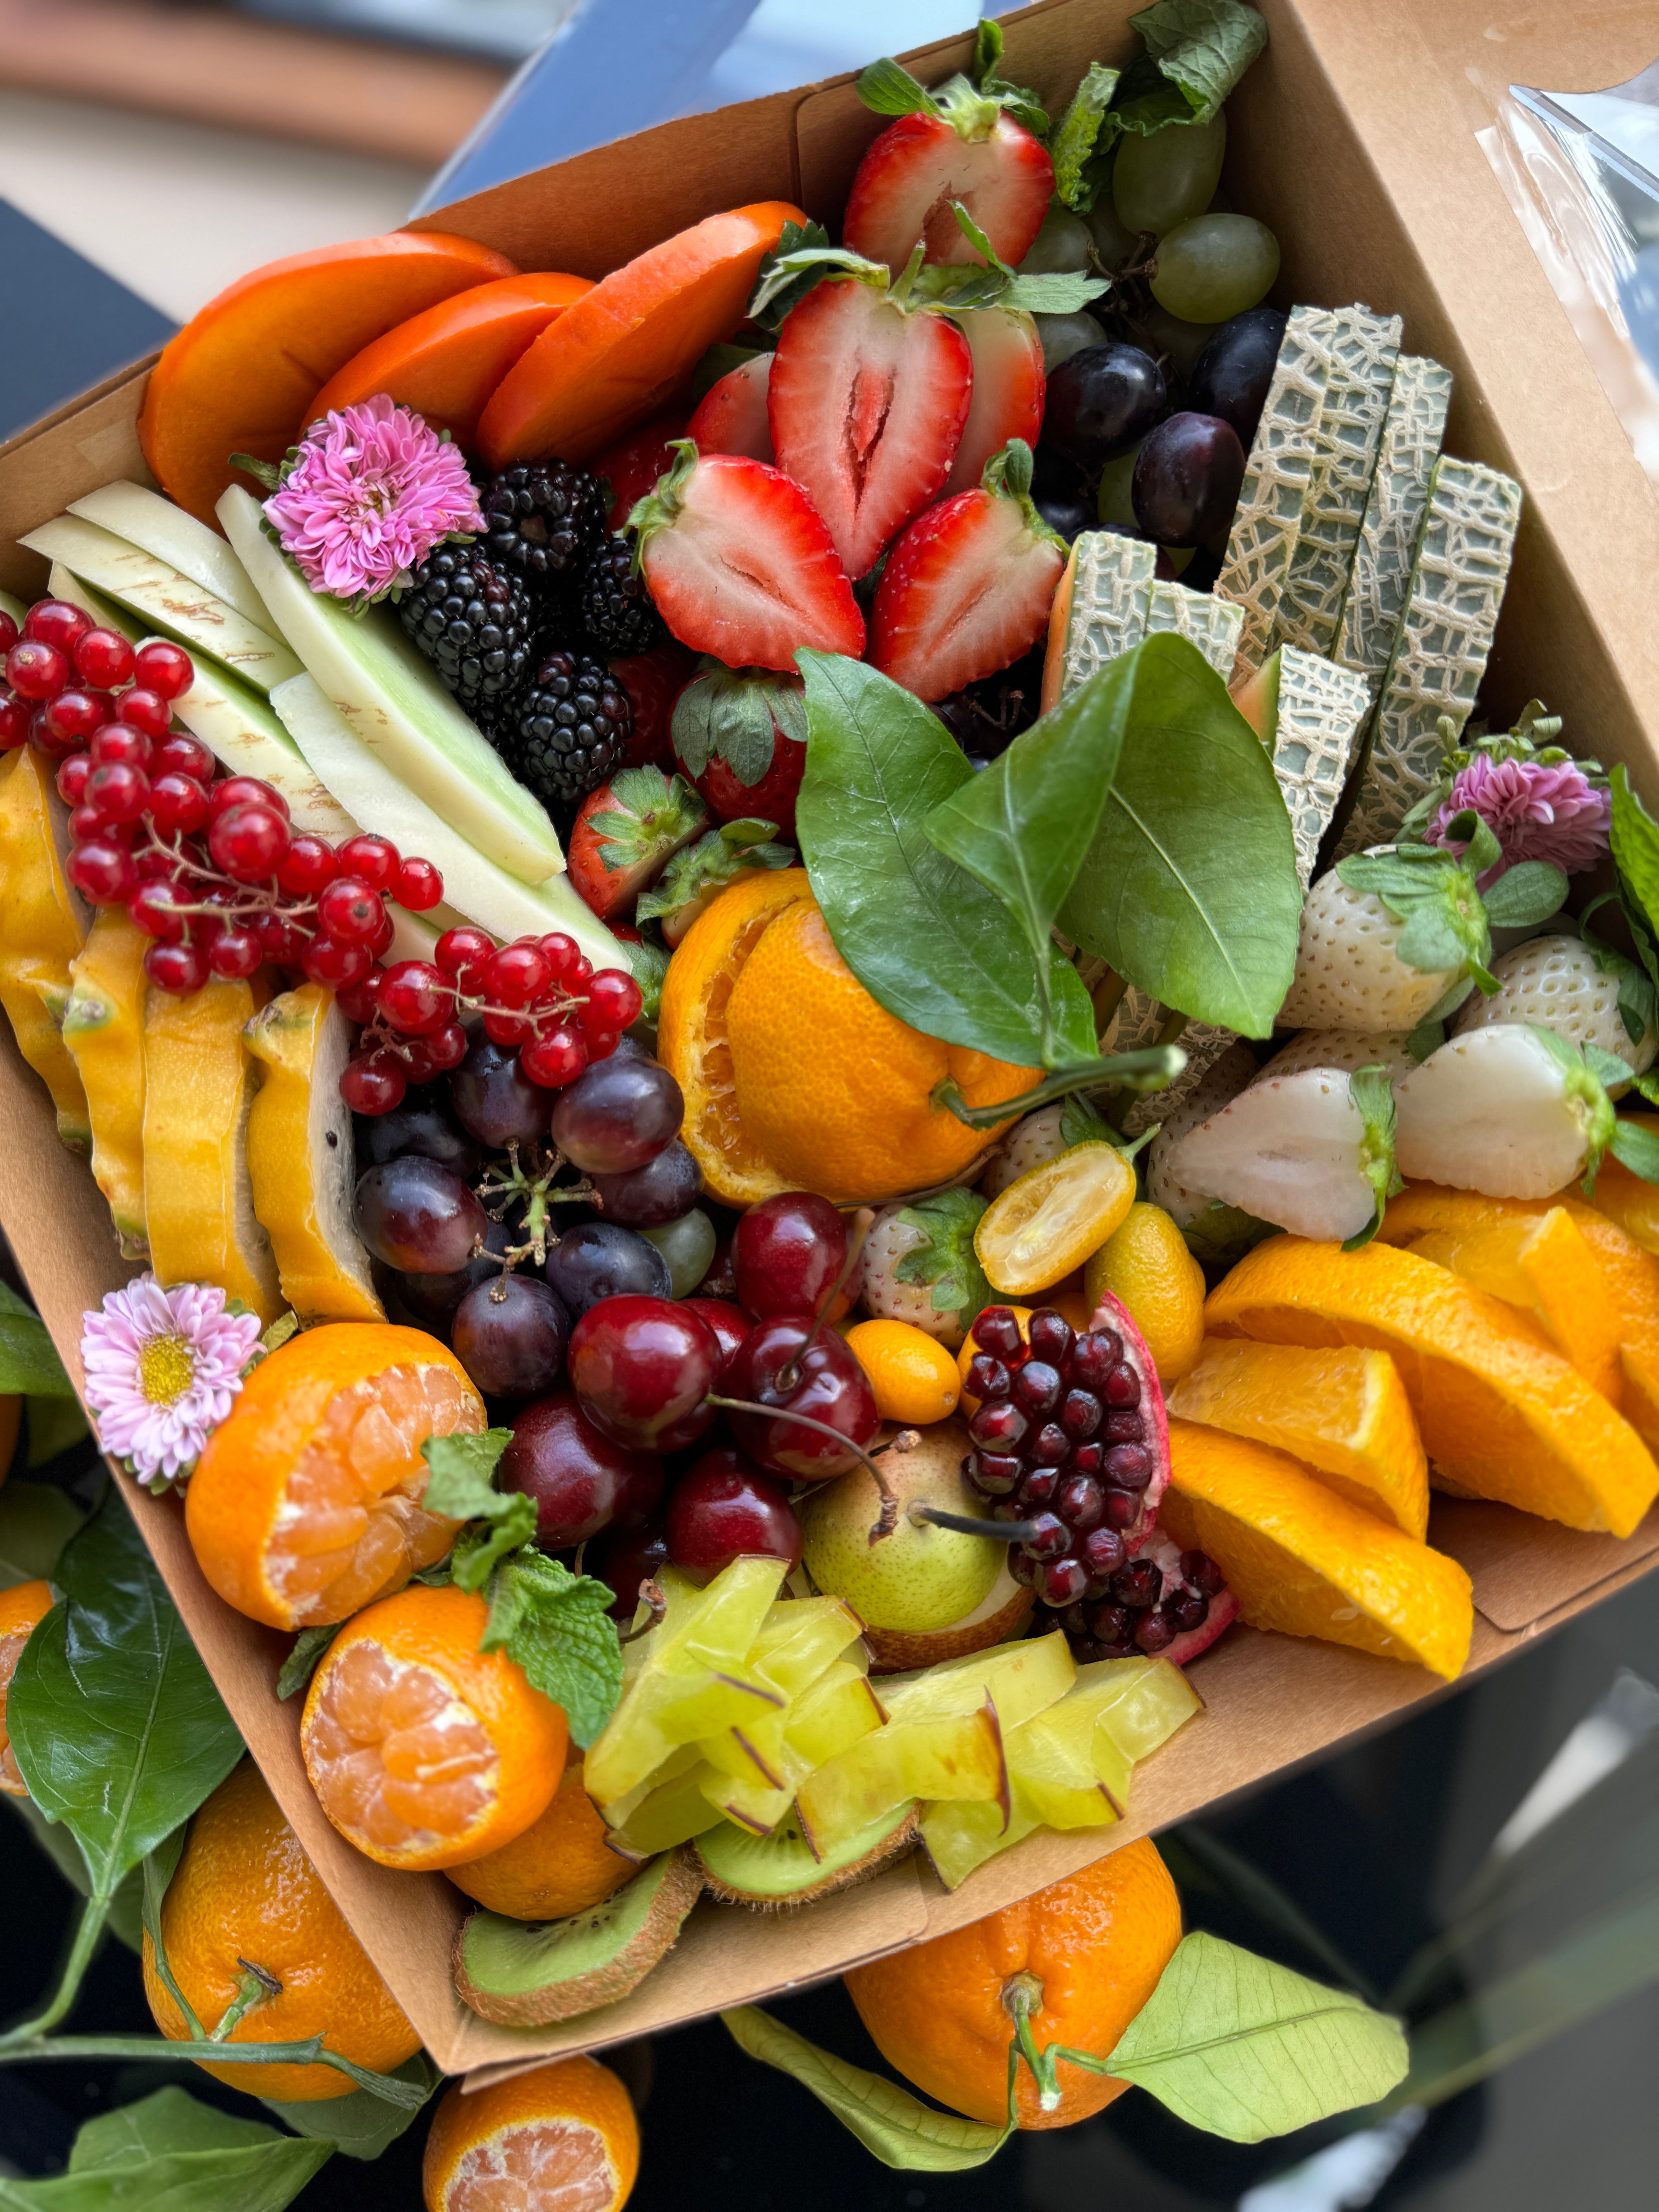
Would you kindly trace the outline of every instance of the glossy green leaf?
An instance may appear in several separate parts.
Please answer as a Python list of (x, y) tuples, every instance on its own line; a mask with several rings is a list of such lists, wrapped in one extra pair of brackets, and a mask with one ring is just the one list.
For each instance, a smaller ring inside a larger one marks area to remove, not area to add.
[(797, 807), (797, 835), (814, 892), (841, 956), (870, 994), (899, 1019), (927, 1034), (1024, 1066), (1038, 1066), (1043, 1042), (1041, 1005), (1033, 960), (1000, 898), (936, 848), (922, 831), (923, 818), (974, 776), (961, 751), (940, 721), (914, 696), (864, 663), (805, 649), (797, 656), (805, 680), (809, 730), (806, 768)]
[(30, 1396), (26, 1401), (27, 1463), (30, 1468), (40, 1468), (88, 1435), (88, 1424), (77, 1399), (52, 1395)]
[(953, 1188), (923, 1198), (902, 1210), (898, 1218), (906, 1225), (920, 1232), (919, 1241), (893, 1267), (896, 1281), (930, 1291), (933, 1311), (958, 1315), (965, 1328), (996, 1297), (974, 1249), (973, 1236), (988, 1203), (975, 1192)]
[(233, 2117), (200, 2103), (179, 2087), (170, 2086), (137, 2103), (87, 2122), (78, 2133), (65, 2173), (42, 2181), (0, 2179), (0, 2212), (280, 2212), (295, 2198), (332, 2154), (332, 2142), (285, 2136), (264, 2123)]
[(108, 1896), (123, 1876), (193, 1812), (242, 1756), (242, 1742), (182, 1624), (124, 1501), (112, 1486), (95, 1515), (64, 1548), (55, 1577), (66, 1596), (31, 1634), (20, 1658), (8, 1698), (8, 1722), (15, 1757), (37, 1806), (67, 1826), (82, 1848), (94, 1893)]
[(1168, 633), (1150, 636), (1115, 665), (1129, 688), (1121, 753), (1097, 836), (1058, 920), (1064, 933), (1153, 998), (1184, 1013), (1252, 1036), (1267, 1036), (1294, 974), (1302, 902), (1288, 814), (1267, 750), (1229, 697), (1224, 684), (1188, 641)]
[(1621, 878), (1651, 926), (1659, 920), (1659, 826), (1631, 786), (1628, 772), (1622, 762), (1614, 765), (1611, 779), (1612, 800), (1610, 836), (1613, 854)]
[(1258, 11), (1237, 0), (1156, 0), (1158, 3), (1129, 19), (1146, 43), (1146, 53), (1126, 72), (1113, 111), (1124, 128), (1148, 133), (1165, 125), (1209, 122), (1267, 43), (1267, 27)]
[(52, 1576), (64, 1547), (87, 1517), (70, 1496), (51, 1485), (30, 1483), (14, 1478), (0, 1488), (0, 1589)]
[[(398, 2106), (365, 2089), (356, 2089), (342, 2097), (289, 2104), (264, 2097), (259, 2100), (298, 2135), (328, 2142), (343, 2155), (363, 2160), (374, 2160), (409, 2128), (422, 2106)], [(390, 2078), (415, 2084), (425, 2092), (423, 2102), (441, 2085), (444, 2076), (423, 2051), (394, 2070)]]
[(1328, 1988), (1201, 1931), (1182, 1939), (1150, 1999), (1109, 2055), (1110, 2073), (1143, 2087), (1188, 2123), (1237, 2142), (1256, 2142), (1382, 2099), (1404, 2078), (1408, 2063), (1406, 2039), (1397, 2021), (1371, 2009), (1357, 1996)]
[(806, 2088), (884, 2165), (900, 2171), (951, 2172), (967, 2171), (985, 2164), (1006, 2142), (1009, 2130), (930, 2109), (906, 2091), (882, 2077), (826, 2052), (763, 2011), (744, 2006), (720, 2014), (729, 2033), (748, 2055), (787, 2074)]
[(460, 1521), (482, 1523), (458, 1545), (452, 1562), (453, 1579), (459, 1587), (472, 1591), (482, 1588), (500, 1559), (533, 1538), (536, 1526), (535, 1503), (523, 1492), (497, 1491), (492, 1473), (512, 1437), (511, 1428), (492, 1428), (481, 1433), (459, 1433), (427, 1438), (421, 1449), (431, 1471), (422, 1500), (428, 1510)]
[(17, 1394), (73, 1399), (75, 1394), (47, 1329), (30, 1306), (5, 1284), (0, 1282), (0, 1394)]
[(854, 88), (860, 100), (873, 112), (894, 118), (911, 112), (935, 112), (935, 104), (931, 94), (893, 59), (885, 57), (868, 65), (857, 79)]

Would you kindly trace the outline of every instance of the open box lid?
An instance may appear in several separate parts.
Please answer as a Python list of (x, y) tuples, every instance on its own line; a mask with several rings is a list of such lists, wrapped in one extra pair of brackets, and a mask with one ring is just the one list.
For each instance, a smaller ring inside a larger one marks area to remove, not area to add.
[[(1469, 244), (1449, 237), (1410, 167), (1410, 129), (1365, 88), (1368, 68), (1394, 93), (1427, 53), (1389, 0), (1264, 0), (1273, 43), (1230, 103), (1230, 168), (1285, 247), (1284, 297), (1340, 302), (1359, 292), (1406, 317), (1407, 345), (1443, 358), (1458, 377), (1449, 447), (1522, 475), (1529, 503), (1487, 688), (1495, 716), (1536, 694), (1564, 705), (1606, 759), (1625, 757), (1650, 789), (1659, 784), (1649, 728), (1659, 729), (1659, 668), (1647, 629), (1646, 582), (1659, 568), (1659, 525), (1647, 509), (1620, 507), (1624, 537), (1598, 512), (1596, 567), (1583, 578), (1565, 548), (1584, 534), (1589, 491), (1541, 428), (1585, 418), (1588, 447), (1617, 461), (1622, 434), (1477, 147), (1447, 155), (1469, 206)], [(434, 2059), (448, 2072), (521, 2066), (548, 2052), (601, 2046), (839, 1972), (860, 1960), (971, 1921), (1127, 1842), (1324, 1753), (1446, 1689), (1422, 1670), (1328, 1645), (1235, 1628), (1194, 1671), (1208, 1710), (1138, 1774), (1130, 1817), (1111, 1830), (1036, 1834), (947, 1893), (917, 1861), (784, 1920), (703, 1904), (671, 1958), (623, 2002), (556, 2030), (510, 2032), (477, 2020), (453, 1996), (448, 1951), (468, 1905), (441, 1875), (391, 1873), (357, 1854), (323, 1819), (298, 1754), (298, 1702), (277, 1703), (274, 1682), (289, 1641), (231, 1611), (208, 1589), (191, 1553), (179, 1506), (123, 1487), (228, 1706), (308, 1852)], [(522, 263), (599, 275), (656, 240), (665, 229), (732, 204), (787, 193), (813, 213), (835, 214), (862, 149), (879, 128), (844, 78), (661, 126), (422, 217), (494, 244)], [(83, 1312), (126, 1276), (90, 1175), (56, 1144), (50, 1103), (5, 1034), (0, 1043), (0, 1220), (73, 1377)], [(1626, 1543), (1559, 1529), (1493, 1506), (1441, 1504), (1431, 1534), (1471, 1568), (1478, 1607), (1471, 1674), (1645, 1572), (1659, 1554), (1659, 1515)], [(0, 449), (0, 583), (31, 593), (44, 586), (44, 565), (15, 540), (84, 492), (119, 475), (144, 477), (135, 429), (145, 381), (140, 369)], [(1058, 101), (1091, 59), (1127, 54), (1128, 4), (1043, 0), (1005, 22), (1008, 73)], [(904, 58), (917, 75), (935, 80), (968, 58), (966, 36)], [(1426, 94), (1444, 133), (1462, 129), (1450, 100)]]

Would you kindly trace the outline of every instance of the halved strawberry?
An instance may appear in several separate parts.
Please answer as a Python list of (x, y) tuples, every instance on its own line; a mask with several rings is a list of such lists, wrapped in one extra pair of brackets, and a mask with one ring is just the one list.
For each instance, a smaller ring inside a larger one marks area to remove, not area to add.
[(795, 806), (804, 774), (807, 732), (803, 681), (759, 669), (736, 671), (708, 662), (676, 701), (672, 730), (677, 761), (722, 822), (759, 817), (771, 822), (786, 836), (793, 836)]
[(686, 434), (687, 413), (683, 406), (653, 417), (593, 458), (588, 467), (608, 484), (610, 501), (606, 527), (612, 534), (621, 532), (634, 506), (648, 493), (673, 462), (672, 441)]
[(674, 759), (672, 736), (672, 711), (678, 697), (696, 672), (696, 659), (684, 647), (672, 641), (647, 654), (612, 659), (607, 665), (623, 684), (634, 710), (633, 732), (628, 742), (624, 766), (653, 765), (672, 769)]
[(1013, 439), (1036, 448), (1043, 420), (1046, 380), (1041, 336), (1030, 314), (1018, 309), (994, 306), (958, 313), (955, 318), (968, 342), (973, 359), (970, 409), (943, 495), (947, 497), (979, 486), (987, 463)]
[(773, 356), (763, 351), (721, 376), (710, 387), (693, 415), (685, 432), (702, 453), (745, 455), (770, 465), (775, 462), (768, 415), (767, 392)]
[(870, 662), (926, 702), (939, 699), (1012, 663), (1042, 634), (1066, 559), (1066, 545), (1042, 520), (1030, 501), (1031, 453), (1017, 441), (988, 464), (982, 486), (940, 502), (911, 526), (889, 556), (871, 611)]
[(951, 203), (961, 201), (1004, 263), (1017, 266), (1036, 240), (1054, 189), (1054, 163), (1043, 145), (995, 100), (985, 98), (959, 80), (918, 112), (900, 116), (873, 143), (859, 166), (847, 202), (842, 233), (844, 246), (898, 272), (920, 242), (929, 262), (952, 264), (981, 259), (954, 217)]
[(704, 832), (709, 819), (707, 805), (680, 775), (669, 776), (655, 767), (626, 768), (584, 799), (567, 846), (567, 866), (571, 884), (595, 915), (606, 921), (631, 910), (638, 894), (656, 880), (674, 854)]
[(795, 652), (803, 646), (856, 657), (864, 650), (865, 623), (828, 529), (805, 490), (782, 471), (738, 455), (699, 456), (695, 443), (679, 441), (674, 466), (629, 517), (651, 595), (672, 632), (684, 643), (735, 666), (757, 666), (793, 672)]
[(968, 343), (956, 325), (913, 293), (915, 268), (890, 289), (884, 271), (866, 262), (848, 273), (826, 276), (789, 312), (782, 325), (769, 380), (769, 416), (778, 465), (805, 487), (826, 522), (847, 574), (862, 578), (899, 531), (938, 495), (948, 477), (969, 412), (974, 366)]

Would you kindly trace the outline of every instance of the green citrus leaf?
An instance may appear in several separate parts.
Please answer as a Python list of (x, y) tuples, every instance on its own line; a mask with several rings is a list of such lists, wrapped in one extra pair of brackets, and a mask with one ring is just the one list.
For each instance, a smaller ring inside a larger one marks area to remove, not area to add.
[(0, 1394), (17, 1394), (74, 1400), (73, 1389), (44, 1322), (9, 1286), (0, 1282)]
[[(366, 2089), (357, 2088), (339, 2098), (288, 2103), (264, 2097), (259, 2100), (297, 2135), (329, 2142), (343, 2155), (363, 2160), (374, 2160), (410, 2126), (422, 2105), (400, 2106)], [(415, 2085), (424, 2092), (423, 2104), (442, 2083), (443, 2075), (422, 2050), (392, 2072), (389, 2078)]]
[(0, 1589), (37, 1579), (51, 1578), (64, 1546), (85, 1522), (85, 1514), (65, 1492), (51, 1485), (12, 1480), (0, 1489)]
[(80, 2128), (65, 2173), (39, 2181), (0, 2179), (0, 2212), (280, 2212), (295, 2198), (332, 2154), (332, 2140), (302, 2141), (259, 2122), (224, 2114), (198, 2101), (180, 2087), (169, 2086), (131, 2106), (100, 2116)]

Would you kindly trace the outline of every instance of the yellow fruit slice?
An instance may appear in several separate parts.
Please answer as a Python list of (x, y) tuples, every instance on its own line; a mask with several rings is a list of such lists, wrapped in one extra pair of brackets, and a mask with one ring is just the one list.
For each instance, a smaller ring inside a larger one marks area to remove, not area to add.
[(1450, 1680), (1466, 1662), (1473, 1628), (1472, 1585), (1462, 1566), (1335, 1495), (1307, 1470), (1269, 1448), (1176, 1418), (1170, 1422), (1171, 1477), (1159, 1510), (1160, 1523), (1182, 1547), (1201, 1548), (1220, 1565), (1249, 1626), (1297, 1636), (1320, 1638), (1382, 1656), (1419, 1662)]
[(180, 999), (151, 988), (146, 1003), (144, 1036), (145, 1093), (143, 1134), (147, 1227), (154, 1270), (163, 1285), (190, 1281), (216, 1284), (270, 1323), (283, 1310), (277, 1273), (268, 1237), (252, 1213), (246, 1143), (256, 1079), (242, 1032), (264, 994), (248, 981), (213, 979), (192, 996)]
[(888, 1723), (815, 1771), (799, 1789), (796, 1811), (810, 1847), (818, 1857), (889, 1813), (918, 1799), (979, 1800), (1006, 1804), (1009, 1777), (995, 1709), (988, 1697), (976, 1711), (964, 1716)]
[(1021, 1176), (992, 1202), (975, 1230), (975, 1249), (992, 1286), (1006, 1296), (1027, 1296), (1057, 1284), (1085, 1261), (1122, 1224), (1134, 1200), (1135, 1173), (1117, 1148), (1105, 1141), (1080, 1144)]
[(45, 758), (32, 744), (14, 751), (0, 763), (0, 1003), (13, 1027), (22, 1058), (46, 1084), (55, 1107), (59, 1139), (74, 1151), (87, 1151), (92, 1141), (88, 1110), (81, 1079), (59, 1030), (70, 988), (70, 963), (82, 949), (89, 927), (89, 911), (67, 883), (61, 861), (68, 842), (66, 811), (52, 781)]
[(1537, 1218), (1464, 1231), (1433, 1230), (1414, 1240), (1408, 1249), (1450, 1269), (1463, 1279), (1531, 1314), (1582, 1375), (1615, 1405), (1620, 1404), (1622, 1388), (1617, 1318), (1593, 1252), (1565, 1209), (1557, 1206)]
[(355, 1178), (352, 1118), (339, 1091), (339, 1078), (350, 1053), (350, 1032), (331, 991), (313, 982), (270, 1000), (247, 1023), (243, 1040), (263, 1071), (247, 1127), (247, 1163), (254, 1215), (270, 1239), (283, 1297), (303, 1322), (384, 1320), (384, 1309), (373, 1286), (367, 1255), (351, 1224), (351, 1205)]
[(133, 925), (124, 908), (112, 906), (98, 911), (84, 948), (71, 964), (71, 988), (61, 1034), (82, 1083), (88, 1106), (94, 1177), (109, 1205), (123, 1257), (139, 1260), (148, 1255), (143, 1189), (143, 1125), (144, 1097), (143, 1027), (147, 985), (143, 963), (150, 939)]
[(988, 1695), (993, 1701), (1002, 1729), (1015, 1729), (1066, 1695), (1077, 1680), (1077, 1668), (1064, 1635), (1051, 1632), (970, 1653), (919, 1671), (882, 1678), (876, 1692), (891, 1723), (926, 1722), (947, 1717), (962, 1717), (978, 1711)]
[(1159, 1377), (1165, 1386), (1188, 1373), (1199, 1360), (1203, 1341), (1203, 1310), (1206, 1287), (1202, 1269), (1189, 1250), (1180, 1228), (1164, 1208), (1136, 1200), (1116, 1231), (1085, 1261), (1085, 1295), (1091, 1311), (1108, 1291), (1117, 1297), (1131, 1314), (1151, 1352)]
[(700, 1164), (709, 1194), (727, 1206), (747, 1207), (790, 1188), (746, 1133), (738, 1111), (727, 1019), (732, 993), (744, 966), (771, 921), (787, 908), (812, 896), (805, 869), (757, 872), (734, 884), (697, 920), (674, 953), (663, 986), (658, 1033), (658, 1055), (680, 1085), (685, 1103), (682, 1137)]
[(1176, 1384), (1167, 1399), (1170, 1413), (1267, 1444), (1304, 1462), (1340, 1496), (1419, 1540), (1426, 1534), (1429, 1498), (1428, 1464), (1414, 1415), (1394, 1362), (1386, 1352), (1351, 1347), (1325, 1349), (1210, 1340), (1195, 1370)]
[(1583, 1529), (1631, 1534), (1659, 1492), (1659, 1468), (1633, 1428), (1562, 1358), (1532, 1319), (1418, 1255), (1376, 1243), (1357, 1252), (1282, 1235), (1261, 1243), (1236, 1267), (1207, 1302), (1206, 1324), (1213, 1334), (1322, 1347), (1346, 1344), (1388, 1351), (1395, 1361), (1431, 1462), (1464, 1490)]

